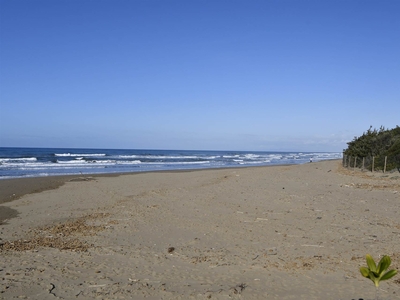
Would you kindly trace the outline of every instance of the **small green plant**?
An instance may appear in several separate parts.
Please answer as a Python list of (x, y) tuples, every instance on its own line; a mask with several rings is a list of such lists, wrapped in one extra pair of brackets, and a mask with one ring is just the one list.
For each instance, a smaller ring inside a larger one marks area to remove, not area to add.
[(376, 300), (377, 298), (377, 293), (380, 281), (387, 280), (391, 278), (397, 274), (397, 270), (393, 270), (387, 271), (391, 263), (390, 257), (386, 255), (383, 256), (377, 266), (371, 255), (367, 254), (366, 256), (366, 260), (368, 267), (360, 267), (360, 271), (363, 276), (373, 281), (375, 285), (376, 289)]

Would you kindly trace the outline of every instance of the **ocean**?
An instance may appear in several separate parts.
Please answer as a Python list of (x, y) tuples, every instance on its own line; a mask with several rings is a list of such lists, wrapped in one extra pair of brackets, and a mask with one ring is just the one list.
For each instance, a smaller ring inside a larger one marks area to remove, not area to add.
[(234, 167), (259, 166), (308, 163), (311, 159), (315, 162), (323, 160), (338, 159), (342, 158), (342, 153), (338, 152), (270, 152), (248, 151), (205, 151), (183, 150), (161, 150), (95, 149), (49, 148), (16, 148), (0, 147), (0, 179), (30, 177), (81, 174), (100, 174), (130, 172), (141, 172), (165, 170), (189, 170)]

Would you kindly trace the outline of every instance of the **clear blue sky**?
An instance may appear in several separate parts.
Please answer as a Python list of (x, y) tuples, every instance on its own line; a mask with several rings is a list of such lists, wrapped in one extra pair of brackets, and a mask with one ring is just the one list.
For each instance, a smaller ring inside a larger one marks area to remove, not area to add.
[(400, 1), (396, 0), (314, 0), (274, 0), (270, 1), (234, 0), (124, 0), (56, 0), (42, 1), (0, 0), (0, 146), (177, 149), (236, 150), (340, 151), (347, 147), (346, 143), (367, 130), (369, 126), (393, 128), (400, 123)]

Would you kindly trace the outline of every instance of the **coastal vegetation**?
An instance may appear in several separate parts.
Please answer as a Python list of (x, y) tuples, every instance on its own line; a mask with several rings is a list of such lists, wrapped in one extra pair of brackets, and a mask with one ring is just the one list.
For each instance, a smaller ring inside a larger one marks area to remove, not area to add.
[[(397, 274), (397, 270), (393, 270), (387, 271), (391, 263), (390, 257), (386, 255), (383, 256), (377, 266), (371, 255), (367, 254), (366, 256), (366, 260), (368, 267), (360, 267), (360, 271), (363, 276), (373, 281), (376, 288), (376, 292), (377, 293), (380, 281), (387, 280), (391, 278)], [(378, 299), (377, 294), (376, 294), (376, 299)]]
[(387, 163), (386, 166), (387, 170), (397, 169), (400, 173), (400, 127), (398, 126), (392, 129), (387, 129), (381, 126), (379, 130), (373, 129), (371, 125), (370, 128), (359, 137), (355, 137), (352, 141), (348, 143), (348, 148), (344, 150), (344, 155), (353, 157), (364, 158), (365, 160), (366, 166), (372, 164), (372, 158), (374, 158), (376, 169), (382, 168), (386, 156)]

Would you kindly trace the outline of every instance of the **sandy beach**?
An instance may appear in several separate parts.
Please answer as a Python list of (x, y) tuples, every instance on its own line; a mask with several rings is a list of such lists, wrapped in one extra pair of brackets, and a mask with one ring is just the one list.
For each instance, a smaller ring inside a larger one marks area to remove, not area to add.
[[(365, 256), (367, 252), (377, 259), (385, 254), (392, 257), (392, 268), (400, 270), (400, 173), (372, 173), (343, 169), (339, 160), (300, 165), (170, 172), (139, 173), (114, 176), (78, 176), (0, 180), (0, 263), (0, 299), (267, 299), (374, 299), (375, 288), (372, 282), (359, 274), (359, 267), (365, 265)], [(400, 299), (400, 274), (380, 284), (379, 299)]]

